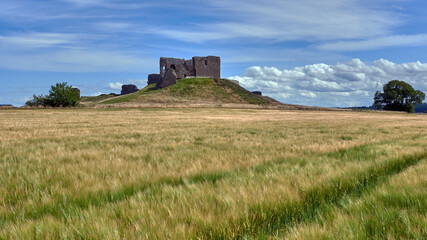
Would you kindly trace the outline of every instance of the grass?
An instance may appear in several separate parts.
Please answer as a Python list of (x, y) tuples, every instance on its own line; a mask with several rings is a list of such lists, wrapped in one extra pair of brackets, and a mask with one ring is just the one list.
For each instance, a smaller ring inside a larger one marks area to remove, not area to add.
[(188, 79), (179, 79), (176, 84), (163, 89), (156, 89), (154, 84), (148, 86), (135, 93), (117, 97), (105, 99), (85, 99), (81, 100), (87, 104), (90, 101), (105, 104), (136, 103), (218, 103), (237, 103), (246, 104), (269, 105), (273, 101), (253, 94), (245, 89), (225, 79), (220, 79), (216, 81), (210, 78), (188, 78)]
[[(257, 239), (291, 238), (300, 239), (354, 239), (389, 238), (425, 239), (427, 231), (426, 175), (427, 165), (427, 118), (423, 115), (358, 112), (340, 112), (210, 109), (166, 109), (130, 109), (16, 110), (0, 111), (0, 235), (0, 239), (226, 239), (234, 238)], [(191, 91), (182, 86), (174, 90), (176, 95)]]
[(80, 101), (85, 102), (89, 102), (93, 103), (103, 101), (107, 99), (115, 97), (114, 95), (106, 94), (102, 95), (90, 97), (92, 96), (85, 96), (81, 97)]
[(333, 238), (337, 236), (341, 236), (347, 239), (427, 239), (427, 220), (426, 216), (427, 212), (426, 188), (427, 180), (425, 173), (427, 169), (427, 162), (425, 159), (417, 164), (406, 169), (399, 174), (393, 176), (386, 180), (376, 189), (364, 195), (359, 199), (347, 198), (343, 199), (340, 204), (329, 209), (328, 214), (324, 214), (322, 218), (318, 218), (310, 224), (303, 224), (293, 228), (288, 234), (275, 235), (275, 238), (283, 238), (304, 239), (317, 238)]

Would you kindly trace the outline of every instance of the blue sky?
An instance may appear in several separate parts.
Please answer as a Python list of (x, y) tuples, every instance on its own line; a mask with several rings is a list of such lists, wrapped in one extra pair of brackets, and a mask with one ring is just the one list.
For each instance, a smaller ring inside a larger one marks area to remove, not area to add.
[(121, 84), (132, 83), (141, 88), (146, 85), (147, 74), (159, 72), (158, 64), (160, 56), (184, 58), (211, 55), (220, 56), (222, 61), (222, 77), (239, 80), (241, 85), (251, 90), (258, 90), (285, 103), (300, 104), (315, 106), (350, 106), (371, 105), (374, 91), (381, 90), (383, 84), (393, 79), (405, 80), (418, 89), (427, 93), (427, 1), (423, 0), (258, 0), (204, 0), (151, 1), (125, 0), (0, 0), (0, 104), (13, 104), (18, 107), (35, 94), (47, 94), (50, 86), (58, 82), (66, 82), (81, 89), (82, 95), (95, 95), (101, 93), (119, 92)]

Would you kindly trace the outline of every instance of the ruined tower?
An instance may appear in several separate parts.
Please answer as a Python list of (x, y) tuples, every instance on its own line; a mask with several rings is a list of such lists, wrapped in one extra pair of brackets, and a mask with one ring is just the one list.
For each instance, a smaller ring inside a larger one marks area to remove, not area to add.
[[(218, 79), (220, 78), (220, 57), (214, 56), (209, 56), (205, 57), (193, 57), (192, 59), (188, 60), (176, 58), (169, 58), (161, 57), (159, 62), (160, 68), (160, 74), (150, 74), (148, 77), (148, 84), (157, 83), (156, 88), (162, 88), (171, 85), (177, 79), (182, 79), (187, 77), (198, 78), (204, 77)], [(168, 73), (168, 76), (166, 80), (165, 74)], [(174, 75), (176, 75), (176, 79), (172, 79)], [(169, 84), (164, 84), (165, 80)]]
[(195, 77), (211, 77), (215, 79), (219, 79), (220, 77), (220, 57), (212, 56), (209, 56), (205, 57), (193, 57), (192, 60), (194, 68), (195, 73)]

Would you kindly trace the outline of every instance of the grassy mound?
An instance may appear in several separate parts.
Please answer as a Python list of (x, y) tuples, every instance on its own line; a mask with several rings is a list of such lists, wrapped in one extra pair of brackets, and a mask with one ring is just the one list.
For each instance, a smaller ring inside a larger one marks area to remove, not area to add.
[(155, 84), (149, 85), (135, 93), (125, 95), (106, 99), (84, 99), (83, 102), (88, 102), (104, 104), (131, 103), (229, 103), (248, 104), (269, 105), (278, 102), (270, 98), (256, 95), (236, 84), (228, 80), (222, 79), (215, 81), (211, 78), (191, 78), (178, 80), (176, 84), (162, 89), (156, 89)]
[(101, 94), (103, 95), (95, 96), (85, 96), (81, 97), (80, 101), (83, 102), (90, 102), (94, 103), (106, 100), (111, 98), (116, 97), (116, 95), (108, 94)]

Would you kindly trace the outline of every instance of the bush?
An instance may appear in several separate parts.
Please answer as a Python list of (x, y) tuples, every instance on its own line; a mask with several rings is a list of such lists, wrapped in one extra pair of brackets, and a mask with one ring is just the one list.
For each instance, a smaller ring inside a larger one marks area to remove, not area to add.
[(32, 107), (46, 106), (55, 107), (72, 107), (77, 106), (80, 100), (80, 95), (79, 91), (71, 86), (67, 85), (67, 82), (59, 83), (58, 82), (55, 86), (51, 86), (51, 90), (49, 91), (49, 95), (33, 95), (33, 99), (26, 102), (26, 105)]
[(35, 107), (46, 106), (46, 97), (48, 97), (44, 95), (40, 95), (38, 96), (34, 94), (32, 100), (28, 100), (25, 104), (27, 106), (31, 107)]

